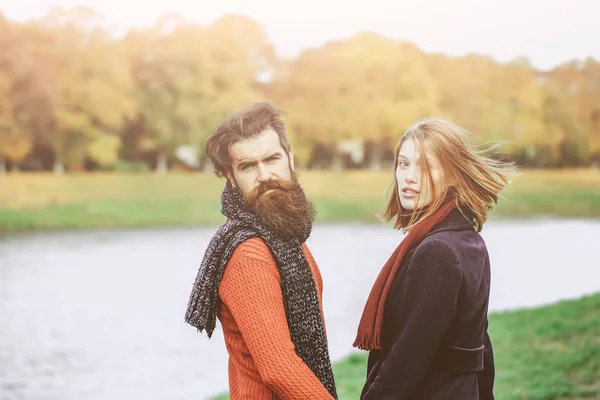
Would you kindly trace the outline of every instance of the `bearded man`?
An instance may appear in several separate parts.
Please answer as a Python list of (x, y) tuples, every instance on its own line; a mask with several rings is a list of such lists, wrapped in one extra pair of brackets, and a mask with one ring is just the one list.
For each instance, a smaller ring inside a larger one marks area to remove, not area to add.
[(315, 211), (298, 182), (294, 169), (293, 152), (281, 116), (284, 112), (268, 103), (259, 102), (229, 116), (206, 142), (205, 150), (214, 167), (217, 176), (227, 178), (221, 197), (222, 212), (228, 219), (218, 230), (208, 246), (192, 290), (185, 318), (186, 322), (211, 336), (218, 316), (222, 327), (229, 358), (229, 386), (231, 399), (337, 399), (336, 391), (329, 354), (322, 308), (322, 279), (316, 263), (305, 243), (311, 232)]

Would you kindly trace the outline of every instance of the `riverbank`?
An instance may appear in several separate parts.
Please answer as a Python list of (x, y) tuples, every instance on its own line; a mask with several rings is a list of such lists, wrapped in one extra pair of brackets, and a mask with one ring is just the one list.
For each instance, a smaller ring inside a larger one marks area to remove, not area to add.
[[(219, 199), (224, 182), (211, 174), (172, 173), (163, 175), (151, 174), (110, 174), (106, 173), (72, 174), (61, 176), (22, 173), (0, 176), (0, 233), (91, 228), (112, 228), (213, 225), (222, 223)], [(491, 217), (528, 218), (542, 216), (586, 218), (600, 218), (600, 170), (571, 170), (535, 171), (525, 170), (504, 193), (504, 197), (492, 212)], [(318, 211), (317, 222), (378, 222), (377, 215), (383, 208), (391, 179), (390, 172), (375, 173), (363, 171), (342, 173), (314, 171), (300, 172), (300, 180), (308, 195), (315, 203)]]

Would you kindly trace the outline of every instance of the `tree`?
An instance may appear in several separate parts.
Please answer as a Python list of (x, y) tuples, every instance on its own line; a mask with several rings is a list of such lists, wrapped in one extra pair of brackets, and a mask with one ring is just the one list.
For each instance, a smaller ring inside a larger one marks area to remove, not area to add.
[(132, 32), (127, 39), (132, 56), (137, 95), (143, 124), (155, 142), (159, 155), (157, 169), (165, 172), (167, 157), (173, 154), (176, 148), (183, 145), (194, 145), (200, 147), (206, 138), (233, 108), (237, 108), (263, 97), (257, 86), (259, 74), (269, 66), (274, 56), (272, 48), (268, 43), (262, 27), (250, 19), (234, 15), (226, 16), (206, 28), (187, 23), (181, 17), (170, 15), (158, 20), (151, 30)]
[[(345, 139), (374, 142), (378, 150), (389, 147), (415, 120), (437, 112), (437, 93), (435, 84), (426, 66), (423, 54), (413, 45), (392, 40), (376, 34), (363, 33), (342, 41), (330, 42), (319, 48), (305, 52), (292, 62), (280, 77), (276, 91), (277, 99), (289, 110), (293, 129), (298, 140), (319, 140), (334, 145)], [(381, 152), (377, 151), (372, 160), (372, 167), (377, 168), (381, 160)]]
[(23, 55), (21, 50), (22, 40), (19, 30), (0, 15), (0, 174), (6, 170), (5, 161), (10, 161), (14, 168), (28, 155), (33, 145), (33, 138), (26, 128), (28, 116), (24, 111), (23, 104), (18, 101), (19, 92), (25, 89), (27, 76), (22, 72), (22, 65)]
[[(56, 9), (34, 25), (26, 27), (36, 34), (28, 42), (27, 54), (30, 78), (35, 84), (42, 110), (37, 110), (38, 122), (43, 122), (37, 129), (40, 140), (50, 145), (55, 155), (55, 173), (62, 173), (65, 162), (75, 168), (82, 164), (84, 157), (90, 157), (100, 164), (106, 166), (113, 161), (118, 153), (118, 146), (99, 146), (98, 143), (119, 143), (119, 135), (127, 119), (131, 119), (135, 113), (136, 106), (132, 94), (131, 80), (122, 48), (101, 25), (101, 16), (88, 8), (74, 8), (69, 10)], [(99, 149), (113, 153), (108, 155), (98, 153)]]

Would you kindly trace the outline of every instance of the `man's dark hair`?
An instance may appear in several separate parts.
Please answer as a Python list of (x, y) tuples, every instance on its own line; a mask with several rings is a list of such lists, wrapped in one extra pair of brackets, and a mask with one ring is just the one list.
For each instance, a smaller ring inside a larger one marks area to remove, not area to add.
[(290, 155), (291, 145), (287, 136), (285, 127), (280, 118), (281, 115), (286, 115), (285, 111), (277, 108), (267, 102), (257, 102), (251, 104), (240, 110), (229, 115), (223, 124), (218, 127), (215, 131), (207, 140), (205, 144), (205, 153), (211, 161), (214, 167), (216, 175), (220, 177), (225, 176), (227, 172), (232, 172), (232, 160), (230, 159), (229, 148), (232, 144), (258, 136), (261, 133), (266, 129), (271, 128), (278, 134), (281, 145), (288, 155)]

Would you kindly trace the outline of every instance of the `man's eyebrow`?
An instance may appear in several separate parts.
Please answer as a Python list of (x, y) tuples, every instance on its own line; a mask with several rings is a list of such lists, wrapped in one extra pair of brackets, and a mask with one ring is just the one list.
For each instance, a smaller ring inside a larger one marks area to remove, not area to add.
[[(235, 164), (233, 165), (239, 166), (243, 166), (256, 164), (259, 161), (253, 160), (246, 160), (243, 158), (241, 159), (237, 159), (237, 161), (233, 163)], [(267, 160), (274, 157), (281, 156), (282, 156), (282, 151), (278, 150), (277, 150), (261, 159), (263, 160)]]
[(256, 161), (247, 161), (241, 160), (243, 161), (238, 161), (236, 165), (239, 169), (239, 167), (250, 166), (256, 164)]

